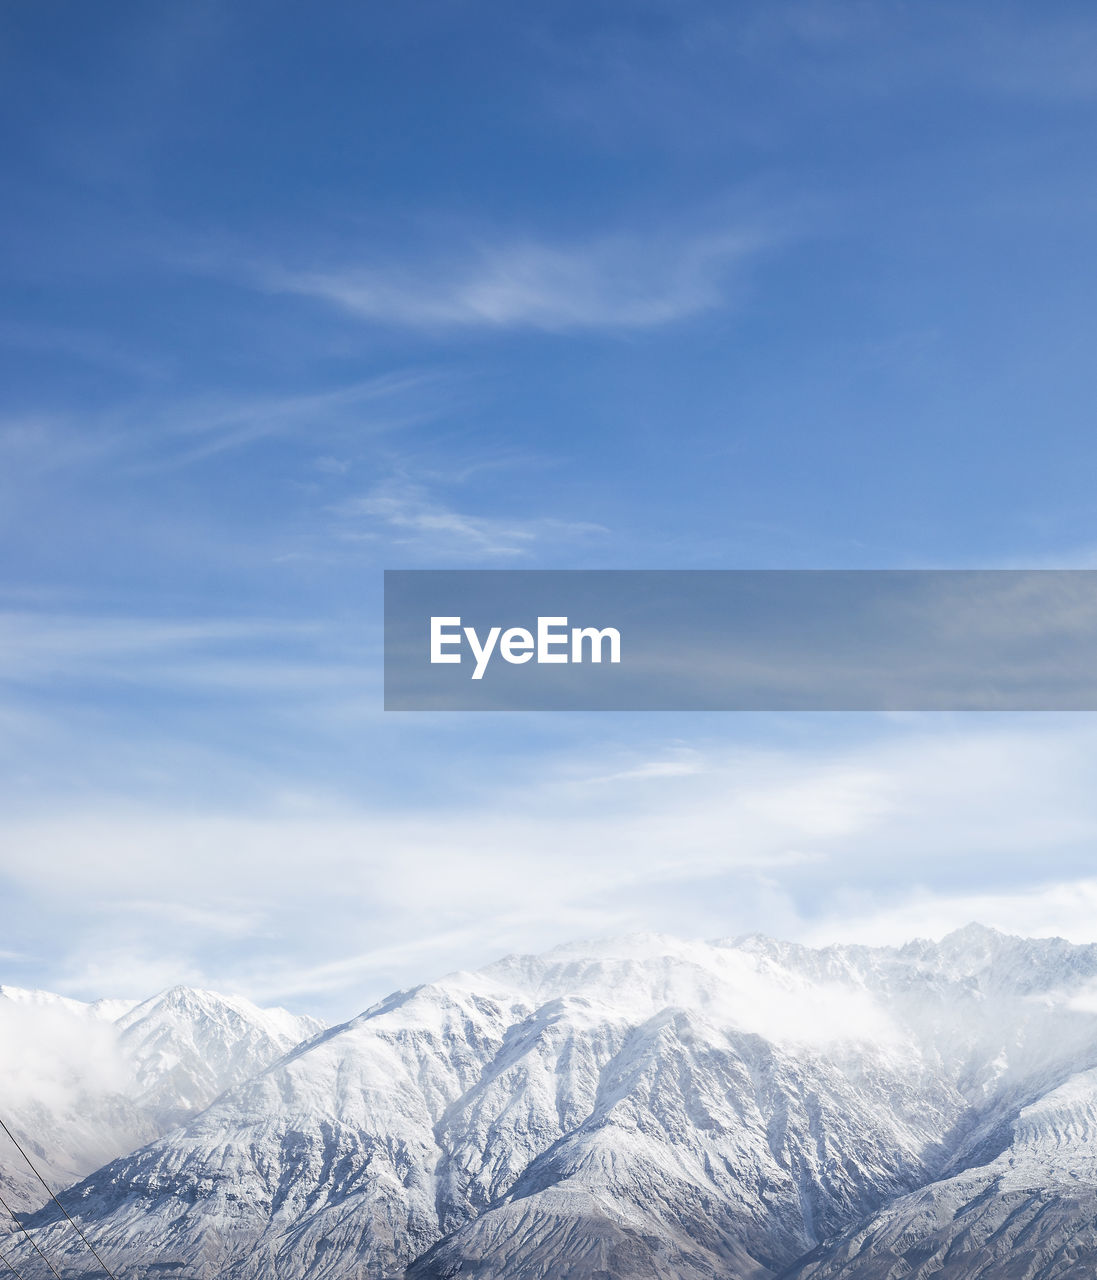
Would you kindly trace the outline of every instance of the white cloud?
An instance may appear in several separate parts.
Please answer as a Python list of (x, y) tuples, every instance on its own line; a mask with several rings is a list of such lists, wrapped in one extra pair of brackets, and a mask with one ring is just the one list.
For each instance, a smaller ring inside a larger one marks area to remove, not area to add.
[(635, 764), (618, 772), (591, 779), (591, 783), (615, 782), (625, 780), (645, 781), (652, 779), (688, 776), (702, 771), (709, 766), (702, 753), (685, 746), (676, 746), (658, 758)]
[(853, 891), (835, 896), (825, 918), (806, 923), (801, 936), (811, 943), (857, 942), (869, 945), (887, 945), (917, 937), (938, 938), (973, 921), (1017, 936), (1059, 936), (1076, 943), (1097, 942), (1097, 878), (1084, 877), (1036, 884), (1024, 883), (1012, 889), (986, 889), (948, 894), (920, 888), (899, 901), (887, 901), (889, 896)]
[(391, 480), (373, 488), (368, 493), (343, 505), (337, 513), (358, 523), (343, 531), (344, 537), (362, 537), (360, 525), (364, 520), (367, 531), (377, 528), (393, 535), (389, 545), (414, 549), (422, 553), (447, 559), (516, 559), (530, 554), (543, 543), (554, 544), (607, 532), (603, 526), (585, 522), (571, 522), (549, 518), (509, 518), (477, 515), (457, 510), (433, 498), (423, 485), (401, 480)]
[(215, 396), (151, 413), (142, 423), (143, 431), (132, 442), (148, 444), (150, 422), (154, 427), (152, 457), (145, 462), (146, 470), (190, 465), (228, 450), (242, 448), (272, 437), (307, 431), (312, 439), (320, 439), (335, 426), (351, 424), (356, 438), (421, 422), (434, 412), (417, 394), (438, 384), (436, 374), (402, 371), (324, 390), (281, 396)]
[(622, 236), (568, 248), (531, 241), (482, 246), (451, 261), (399, 266), (372, 265), (316, 270), (265, 268), (258, 273), (259, 283), (270, 291), (316, 298), (363, 319), (425, 330), (454, 328), (529, 329), (556, 332), (590, 329), (646, 329), (674, 323), (724, 304), (731, 273), (759, 250), (764, 241), (758, 233), (743, 230), (672, 241)]
[(77, 1004), (19, 992), (4, 992), (0, 996), (0, 1103), (7, 1115), (36, 1104), (59, 1112), (76, 1106), (85, 1094), (121, 1091), (128, 1079), (112, 1024)]
[[(0, 873), (24, 901), (44, 904), (68, 935), (57, 970), (68, 984), (115, 978), (144, 989), (168, 981), (163, 958), (175, 955), (190, 980), (251, 995), (347, 1015), (390, 989), (514, 950), (539, 950), (569, 938), (652, 930), (688, 936), (722, 936), (758, 931), (790, 937), (896, 942), (978, 920), (1019, 932), (1097, 939), (1097, 887), (1075, 869), (1097, 841), (1097, 806), (1089, 776), (1097, 732), (1083, 722), (1035, 722), (1008, 729), (968, 721), (927, 721), (843, 750), (659, 752), (643, 741), (609, 774), (604, 759), (546, 761), (524, 784), (479, 784), (466, 800), (427, 810), (413, 803), (365, 812), (348, 808), (229, 816), (208, 813), (87, 811), (4, 822), (0, 830)], [(169, 902), (174, 909), (147, 911), (140, 904)], [(690, 768), (650, 768), (667, 760)]]
[[(303, 660), (300, 653), (322, 636), (315, 625), (254, 618), (157, 619), (128, 616), (84, 616), (62, 613), (0, 611), (0, 679), (19, 683), (47, 678), (76, 680), (103, 679), (131, 682), (231, 685), (237, 689), (317, 687), (346, 680), (351, 671)], [(253, 648), (263, 644), (267, 655), (257, 660)]]

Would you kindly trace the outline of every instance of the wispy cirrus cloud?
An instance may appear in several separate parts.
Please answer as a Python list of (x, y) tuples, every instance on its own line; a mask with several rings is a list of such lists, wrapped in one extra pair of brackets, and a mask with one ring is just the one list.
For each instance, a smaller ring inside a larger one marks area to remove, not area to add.
[(177, 691), (217, 691), (237, 697), (257, 696), (263, 699), (320, 696), (325, 690), (358, 688), (372, 676), (361, 647), (317, 623), (263, 618), (157, 618), (0, 610), (0, 687), (26, 691), (35, 686), (99, 688), (122, 687)]
[(616, 236), (572, 246), (527, 239), (476, 246), (450, 259), (397, 263), (361, 263), (315, 269), (266, 266), (255, 271), (256, 283), (271, 293), (292, 294), (329, 303), (361, 319), (423, 330), (462, 329), (566, 331), (653, 329), (723, 306), (735, 276), (768, 242), (758, 230), (742, 229), (684, 238)]
[(240, 449), (277, 436), (310, 433), (318, 435), (336, 428), (353, 428), (358, 435), (379, 432), (420, 422), (435, 410), (418, 394), (437, 386), (437, 374), (415, 371), (399, 371), (332, 388), (280, 396), (223, 396), (190, 403), (152, 417), (158, 428), (156, 459), (148, 465), (171, 467), (188, 465), (229, 450)]
[[(7, 473), (3, 478), (48, 475), (58, 471), (105, 464), (145, 474), (179, 469), (275, 440), (306, 439), (317, 444), (345, 438), (359, 445), (366, 439), (427, 422), (451, 406), (454, 396), (452, 380), (435, 371), (405, 368), (345, 384), (278, 394), (256, 394), (240, 391), (181, 397), (162, 396), (113, 406), (86, 414), (71, 412), (0, 418), (0, 468)], [(328, 460), (338, 471), (339, 460), (329, 453)]]
[(385, 534), (391, 545), (449, 559), (513, 559), (525, 557), (546, 544), (552, 545), (607, 533), (607, 528), (595, 523), (547, 518), (513, 518), (475, 514), (454, 508), (433, 496), (426, 486), (407, 480), (395, 479), (381, 483), (363, 495), (340, 506), (338, 514), (347, 522), (341, 536), (351, 539), (371, 539)]

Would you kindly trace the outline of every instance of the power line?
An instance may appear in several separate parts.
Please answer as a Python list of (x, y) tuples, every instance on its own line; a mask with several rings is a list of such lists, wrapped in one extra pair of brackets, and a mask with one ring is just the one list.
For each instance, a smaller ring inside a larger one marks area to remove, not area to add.
[(0, 1195), (0, 1204), (18, 1228), (22, 1233), (56, 1279), (61, 1280), (60, 1276), (22, 1223), (16, 1216), (5, 1200)]
[(23, 1280), (23, 1278), (19, 1272), (2, 1252), (0, 1252), (0, 1263), (2, 1263), (7, 1270), (17, 1277), (17, 1280)]
[(30, 1157), (15, 1137), (1, 1117), (0, 1126), (22, 1156), (51, 1199), (64, 1216), (84, 1244), (102, 1268), (112, 1280), (119, 1280), (115, 1273), (105, 1262), (57, 1197), (36, 1167)]

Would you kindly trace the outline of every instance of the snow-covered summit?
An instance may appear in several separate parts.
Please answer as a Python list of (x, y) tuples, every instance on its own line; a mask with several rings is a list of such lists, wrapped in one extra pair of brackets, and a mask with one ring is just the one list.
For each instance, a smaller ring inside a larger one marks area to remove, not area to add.
[(241, 996), (229, 996), (179, 985), (133, 1007), (116, 1020), (121, 1049), (134, 1070), (133, 1098), (141, 1105), (168, 1120), (177, 1120), (206, 1106), (224, 1090), (248, 1078), (323, 1028), (319, 1020), (293, 1015), (280, 1008), (262, 1009)]
[[(1097, 1065), (1097, 949), (970, 928), (902, 947), (805, 947), (755, 937), (707, 944), (648, 935), (519, 956), (395, 994), (344, 1025), (315, 1036), (233, 1087), (176, 1131), (98, 1171), (70, 1194), (88, 1228), (134, 1280), (180, 1265), (192, 1276), (237, 1280), (470, 1276), (546, 1280), (562, 1277), (768, 1278), (780, 1275), (844, 1276), (854, 1235), (879, 1228), (880, 1255), (949, 1225), (928, 1205), (972, 1205), (992, 1223), (1004, 1198), (1031, 1195), (1033, 1183), (1058, 1206), (1048, 1221), (1070, 1222), (1062, 1188), (1097, 1190), (1097, 1163), (1087, 1157)], [(39, 1217), (41, 1238), (66, 1257), (64, 1229)], [(911, 1261), (895, 1254), (892, 1271), (859, 1271), (868, 1280), (908, 1273)], [(1022, 1280), (1080, 1275), (1039, 1265)]]
[[(53, 1189), (64, 1187), (121, 1154), (132, 1151), (208, 1105), (226, 1089), (251, 1077), (321, 1028), (321, 1023), (276, 1009), (263, 1010), (243, 999), (178, 986), (146, 1001), (104, 1000), (88, 1003), (48, 992), (1, 986), (0, 991), (0, 1114), (33, 1155)], [(41, 1203), (45, 1193), (10, 1143), (0, 1134), (0, 1175), (10, 1204), (30, 1207)]]

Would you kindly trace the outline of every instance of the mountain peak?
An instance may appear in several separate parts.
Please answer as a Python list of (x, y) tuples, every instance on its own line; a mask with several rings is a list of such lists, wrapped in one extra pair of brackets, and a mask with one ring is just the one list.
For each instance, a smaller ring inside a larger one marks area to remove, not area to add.
[(1015, 937), (995, 928), (975, 921), (971, 921), (966, 924), (951, 931), (942, 938), (942, 943), (948, 942), (961, 943), (996, 943), (1006, 939)]

